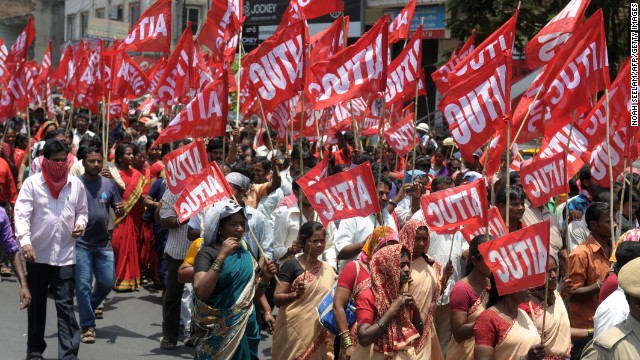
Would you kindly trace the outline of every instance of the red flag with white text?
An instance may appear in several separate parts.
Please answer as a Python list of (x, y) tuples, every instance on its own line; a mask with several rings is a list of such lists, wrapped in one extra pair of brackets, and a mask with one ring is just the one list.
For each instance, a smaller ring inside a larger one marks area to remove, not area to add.
[(35, 38), (35, 30), (33, 17), (29, 17), (28, 22), (24, 29), (20, 34), (10, 49), (7, 56), (5, 63), (18, 63), (21, 61), (27, 61), (27, 56), (28, 50)]
[(194, 52), (195, 47), (191, 30), (191, 26), (187, 26), (167, 63), (155, 88), (153, 96), (156, 101), (169, 105), (174, 105), (174, 101), (178, 99), (178, 102), (184, 103), (189, 102), (188, 95), (190, 88), (191, 65), (193, 60)]
[[(586, 162), (582, 160), (584, 153), (588, 152), (596, 145), (576, 127), (571, 130), (570, 124), (566, 124), (555, 133), (543, 136), (541, 142), (540, 151), (535, 159), (536, 161), (547, 158), (559, 153), (564, 154), (567, 148), (567, 142), (569, 142), (569, 150), (567, 157), (567, 177), (572, 178)], [(569, 135), (571, 135), (571, 139), (569, 140)]]
[(414, 113), (410, 113), (399, 122), (389, 128), (389, 129), (385, 131), (384, 136), (389, 146), (396, 152), (399, 157), (403, 157), (413, 149), (415, 144), (417, 144), (416, 139), (416, 135), (414, 125)]
[(139, 68), (138, 64), (134, 61), (123, 51), (118, 51), (115, 55), (112, 89), (111, 88), (112, 93), (118, 96), (131, 99), (138, 98), (147, 93), (149, 86), (149, 81), (143, 71)]
[(309, 44), (310, 54), (310, 61), (322, 61), (331, 57), (344, 48), (344, 42), (345, 38), (344, 33), (349, 31), (349, 16), (344, 17), (342, 16), (337, 19), (326, 29), (310, 38)]
[(204, 45), (212, 51), (214, 58), (221, 59), (225, 48), (225, 44), (229, 41), (240, 31), (243, 18), (243, 0), (213, 0), (207, 14), (205, 22), (197, 38), (198, 42)]
[(12, 116), (16, 114), (17, 111), (25, 111), (28, 104), (28, 100), (27, 87), (25, 83), (25, 79), (23, 72), (25, 71), (24, 66), (18, 66), (14, 72), (13, 71), (6, 86), (0, 97), (0, 123), (5, 121)]
[(344, 10), (343, 0), (291, 0), (290, 2), (291, 6), (297, 5), (306, 19), (312, 19), (316, 18), (332, 13), (336, 13), (343, 12)]
[(329, 151), (325, 149), (323, 158), (321, 162), (320, 162), (306, 173), (296, 180), (299, 186), (303, 189), (327, 177), (328, 165), (329, 155)]
[(437, 89), (441, 94), (445, 94), (449, 90), (450, 86), (448, 80), (449, 73), (454, 69), (456, 65), (465, 59), (475, 48), (475, 38), (476, 32), (474, 28), (471, 35), (460, 51), (452, 55), (452, 57), (442, 66), (431, 74), (431, 76), (435, 84)]
[(174, 194), (180, 194), (187, 184), (192, 181), (194, 177), (201, 173), (208, 163), (208, 157), (203, 139), (198, 139), (188, 145), (177, 149), (165, 155), (162, 159), (165, 166), (166, 181), (168, 189)]
[(52, 72), (52, 43), (50, 39), (47, 49), (43, 58), (41, 67), (36, 83), (37, 88), (44, 82), (49, 82)]
[(385, 94), (385, 99), (388, 106), (406, 97), (410, 98), (415, 96), (416, 89), (421, 75), (422, 51), (422, 24), (402, 52), (389, 64), (387, 74), (387, 80)]
[(506, 235), (507, 231), (506, 226), (498, 208), (497, 207), (493, 207), (487, 211), (487, 220), (488, 226), (479, 222), (465, 226), (460, 229), (460, 233), (469, 244), (473, 238), (480, 235), (485, 235), (488, 228), (489, 232), (489, 235), (495, 239)]
[(179, 221), (183, 222), (190, 218), (204, 208), (217, 202), (232, 198), (234, 193), (227, 181), (222, 172), (214, 161), (209, 164), (204, 170), (187, 185), (174, 205), (174, 209), (177, 211)]
[(522, 184), (527, 197), (535, 208), (544, 205), (557, 195), (568, 192), (569, 188), (566, 173), (565, 153), (558, 153), (547, 158), (534, 161), (523, 167), (520, 172)]
[(421, 206), (426, 222), (431, 230), (435, 231), (448, 229), (477, 222), (485, 224), (487, 218), (486, 214), (488, 205), (487, 202), (487, 192), (485, 181), (475, 181), (470, 183), (452, 188), (431, 193), (421, 197)]
[(496, 282), (498, 292), (501, 296), (544, 285), (546, 276), (550, 237), (550, 224), (548, 220), (530, 226), (518, 231), (509, 234), (501, 238), (481, 244), (479, 250), (485, 262), (492, 271)]
[(332, 221), (357, 217), (365, 217), (381, 211), (376, 187), (371, 168), (369, 163), (366, 162), (347, 171), (335, 174), (306, 187), (301, 187), (307, 198), (318, 215), (320, 221), (326, 226)]
[[(389, 44), (394, 44), (400, 40), (408, 38), (416, 7), (416, 0), (411, 0), (398, 14), (393, 21), (389, 23), (389, 38), (388, 40)], [(419, 31), (419, 36), (422, 36), (422, 31)]]
[[(171, 45), (171, 30), (172, 26), (171, 17), (172, 0), (157, 0), (141, 15), (139, 19), (119, 45), (118, 50), (137, 52), (158, 52), (169, 53)], [(187, 26), (189, 32), (191, 27)]]
[[(607, 146), (606, 140), (597, 145), (591, 153), (590, 166), (591, 179), (603, 187), (611, 187), (611, 179), (615, 180), (624, 170), (624, 158), (633, 160), (638, 158), (638, 144), (640, 140), (640, 131), (638, 127), (631, 127), (627, 122), (617, 130), (611, 132), (609, 146)], [(609, 166), (611, 166), (612, 177), (609, 176)]]

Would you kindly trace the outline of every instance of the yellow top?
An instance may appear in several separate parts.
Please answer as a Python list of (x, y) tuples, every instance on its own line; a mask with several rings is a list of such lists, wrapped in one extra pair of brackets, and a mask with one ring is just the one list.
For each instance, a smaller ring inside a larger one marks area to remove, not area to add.
[(199, 251), (201, 247), (202, 241), (203, 243), (203, 238), (198, 238), (192, 242), (188, 250), (184, 259), (184, 263), (186, 263), (192, 266), (194, 265), (195, 258)]

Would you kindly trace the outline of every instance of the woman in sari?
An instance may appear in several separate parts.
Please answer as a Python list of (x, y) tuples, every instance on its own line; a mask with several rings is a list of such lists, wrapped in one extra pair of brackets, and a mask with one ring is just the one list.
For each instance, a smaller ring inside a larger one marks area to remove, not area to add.
[(147, 181), (143, 174), (130, 167), (133, 160), (133, 147), (129, 144), (122, 144), (115, 151), (115, 163), (125, 184), (125, 190), (122, 197), (125, 212), (123, 216), (116, 218), (114, 222), (115, 227), (113, 232), (112, 239), (116, 268), (114, 290), (120, 292), (133, 291), (140, 286), (140, 269), (137, 243), (140, 236), (141, 230), (143, 203)]
[[(571, 329), (567, 310), (560, 293), (556, 290), (558, 285), (558, 263), (555, 256), (550, 254), (547, 275), (548, 294), (547, 299), (546, 319), (544, 319), (544, 335), (545, 359), (556, 360), (566, 359), (570, 354), (572, 334), (578, 335), (583, 331), (587, 336), (585, 329)], [(545, 285), (531, 290), (531, 296), (529, 301), (519, 307), (530, 316), (539, 332), (542, 333), (543, 317), (545, 310), (543, 304), (545, 296)], [(563, 292), (567, 291), (570, 287), (570, 278), (566, 278), (563, 287)]]
[(261, 297), (277, 270), (274, 263), (270, 263), (263, 272), (263, 276), (256, 286), (254, 269), (257, 265), (252, 256), (240, 243), (245, 231), (246, 219), (240, 206), (231, 202), (219, 202), (205, 214), (205, 225), (202, 247), (194, 261), (194, 288), (195, 296), (192, 322), (193, 326), (192, 335), (195, 339), (196, 347), (195, 360), (218, 359), (258, 359), (258, 348), (260, 337), (254, 338), (248, 337), (258, 328), (253, 303), (254, 297)]
[(487, 304), (487, 309), (482, 312), (476, 321), (474, 327), (475, 348), (474, 355), (474, 360), (493, 360), (514, 359), (543, 360), (545, 355), (539, 334), (534, 324), (524, 310), (519, 309), (519, 305), (528, 301), (528, 289), (500, 296), (498, 292), (493, 273), (490, 277), (491, 287), (489, 293), (489, 300)]
[(424, 324), (424, 330), (420, 338), (414, 342), (417, 359), (428, 359), (439, 360), (443, 357), (433, 321), (438, 298), (442, 288), (440, 272), (442, 266), (426, 254), (430, 242), (429, 231), (426, 223), (415, 219), (407, 222), (399, 233), (400, 243), (407, 249), (411, 250), (411, 275), (410, 292), (414, 298)]
[(370, 264), (372, 286), (364, 291), (358, 298), (356, 302), (356, 315), (358, 319), (358, 343), (351, 357), (359, 360), (364, 359), (381, 360), (389, 358), (398, 359), (418, 359), (414, 345), (416, 340), (420, 339), (424, 329), (424, 324), (421, 316), (421, 312), (411, 294), (403, 290), (411, 280), (410, 273), (411, 258), (410, 251), (400, 244), (387, 246), (379, 250), (373, 257)]
[(488, 301), (489, 279), (491, 271), (484, 261), (479, 250), (479, 245), (488, 241), (492, 238), (483, 234), (473, 238), (470, 242), (466, 268), (466, 276), (456, 283), (451, 292), (450, 299), (451, 308), (450, 323), (452, 338), (447, 347), (447, 359), (456, 360), (462, 360), (473, 359), (474, 351), (474, 327), (476, 319), (485, 309)]
[(340, 355), (340, 359), (350, 359), (357, 343), (357, 321), (349, 328), (345, 310), (351, 296), (355, 301), (361, 293), (366, 289), (371, 287), (371, 281), (369, 273), (369, 263), (371, 258), (377, 251), (385, 246), (398, 243), (398, 234), (391, 228), (387, 226), (378, 226), (367, 238), (360, 254), (356, 260), (349, 263), (342, 270), (339, 276), (334, 297), (333, 312), (339, 332), (341, 346)]
[(285, 262), (280, 269), (279, 276), (280, 282), (277, 286), (274, 295), (274, 302), (280, 308), (276, 321), (273, 339), (272, 356), (274, 360), (291, 359), (334, 359), (333, 343), (334, 338), (320, 323), (316, 307), (331, 289), (335, 278), (335, 272), (332, 266), (325, 262), (317, 259), (323, 254), (325, 247), (325, 230), (321, 223), (310, 221), (302, 225), (299, 231), (298, 239), (304, 252)]

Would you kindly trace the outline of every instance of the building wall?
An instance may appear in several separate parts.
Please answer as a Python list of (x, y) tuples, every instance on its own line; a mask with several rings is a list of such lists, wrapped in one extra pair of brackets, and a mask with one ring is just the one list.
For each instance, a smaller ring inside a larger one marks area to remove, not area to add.
[(52, 40), (52, 63), (56, 67), (61, 55), (60, 49), (64, 41), (64, 28), (61, 24), (60, 19), (64, 18), (64, 0), (36, 0), (35, 6), (35, 10), (33, 14), (36, 31), (36, 37), (34, 41), (34, 53), (36, 61), (41, 62), (47, 49), (49, 40)]

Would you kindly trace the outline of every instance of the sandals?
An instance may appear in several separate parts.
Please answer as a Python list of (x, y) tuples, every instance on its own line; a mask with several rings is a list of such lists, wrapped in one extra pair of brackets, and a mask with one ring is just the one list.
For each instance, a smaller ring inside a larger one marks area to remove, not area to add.
[(98, 308), (94, 310), (95, 316), (95, 318), (98, 319), (103, 319), (104, 317), (103, 313), (103, 309), (102, 308)]
[(92, 328), (88, 328), (83, 330), (81, 335), (80, 340), (83, 343), (90, 344), (95, 343), (96, 337), (95, 330)]
[(164, 339), (161, 339), (160, 343), (160, 347), (163, 349), (168, 350), (172, 350), (176, 349), (176, 344)]

